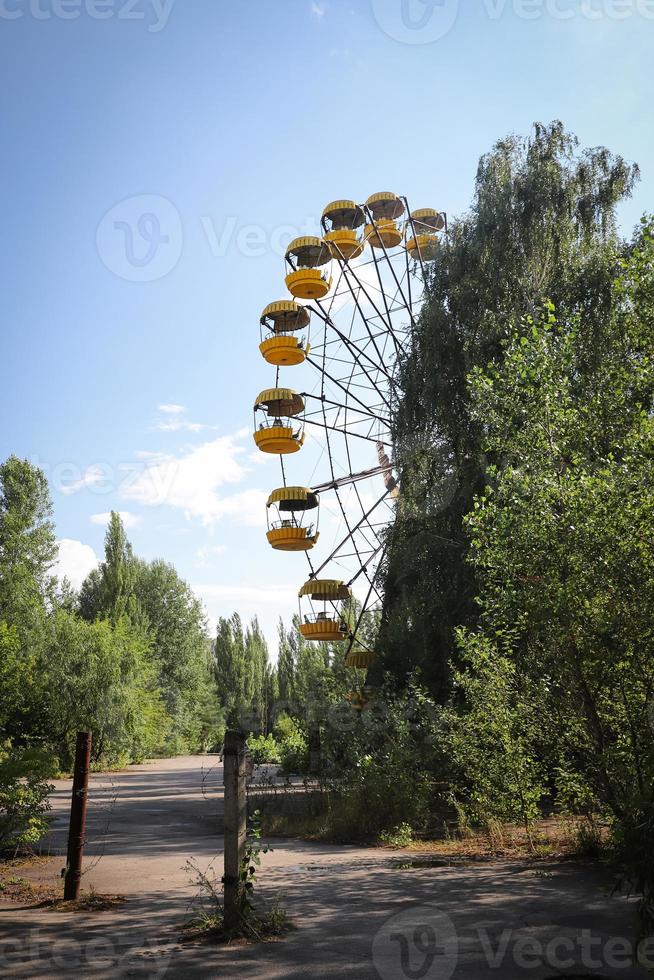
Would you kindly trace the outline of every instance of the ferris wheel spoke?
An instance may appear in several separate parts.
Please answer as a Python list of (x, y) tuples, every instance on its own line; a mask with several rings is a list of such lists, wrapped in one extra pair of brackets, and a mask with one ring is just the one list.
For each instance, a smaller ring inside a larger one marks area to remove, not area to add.
[[(357, 309), (368, 330), (371, 339), (376, 349), (377, 347), (374, 337), (369, 328), (369, 319), (362, 310), (358, 296), (350, 281), (349, 274), (350, 272), (349, 267), (344, 267), (345, 279), (350, 290), (351, 295)], [(361, 281), (357, 279), (357, 289), (362, 292), (379, 317), (383, 319), (383, 315)], [(386, 324), (388, 330), (392, 330), (392, 326), (390, 320), (390, 314), (386, 305), (388, 320)], [(377, 350), (380, 361), (383, 361), (381, 353)]]
[[(370, 442), (375, 443), (380, 442), (376, 438), (372, 438), (358, 433), (348, 432), (342, 428), (337, 427), (308, 418), (306, 418), (306, 422), (311, 425), (326, 429), (343, 435), (347, 435)], [(388, 442), (383, 442), (383, 445), (388, 446), (392, 449), (392, 443)]]
[[(383, 301), (386, 313), (385, 319), (375, 305), (376, 312), (386, 327), (388, 334), (392, 337), (396, 350), (396, 354), (400, 354), (401, 348), (398, 338), (394, 335), (393, 324), (391, 312), (389, 305), (388, 298), (383, 288), (381, 273), (375, 257), (374, 265), (379, 283), (379, 288)], [(366, 296), (368, 295), (364, 289)]]
[[(379, 235), (379, 241), (385, 257), (387, 266), (391, 273), (395, 281), (398, 291), (405, 301), (407, 310), (413, 327), (416, 325), (412, 309), (407, 302), (396, 274), (394, 266), (382, 237)], [(372, 255), (375, 266), (379, 271), (378, 258), (375, 249), (372, 249)], [(367, 209), (372, 221), (374, 222), (374, 215)]]
[[(322, 309), (322, 304), (318, 301), (316, 304), (320, 315), (326, 325), (330, 327), (344, 344), (352, 351), (352, 356), (356, 359), (363, 356), (373, 369), (380, 371), (388, 376), (388, 373), (384, 365), (374, 361), (364, 349), (364, 348), (356, 344), (335, 325), (330, 315)], [(360, 364), (361, 368), (365, 371), (365, 368)]]
[[(355, 409), (348, 409), (367, 417), (372, 418), (379, 422), (384, 422), (390, 426), (390, 420), (380, 416), (376, 413), (372, 412), (369, 408), (357, 408)], [(302, 393), (305, 398), (311, 398), (320, 401), (324, 404), (341, 409), (346, 409), (349, 407), (341, 403), (330, 400), (323, 396), (319, 396), (307, 393)]]
[[(331, 382), (335, 384), (346, 393), (349, 397), (354, 399), (359, 404), (368, 412), (369, 407), (362, 400), (353, 395), (351, 391), (342, 382), (335, 378), (325, 370), (323, 373)], [(320, 366), (311, 357), (307, 357), (307, 362), (316, 367)]]

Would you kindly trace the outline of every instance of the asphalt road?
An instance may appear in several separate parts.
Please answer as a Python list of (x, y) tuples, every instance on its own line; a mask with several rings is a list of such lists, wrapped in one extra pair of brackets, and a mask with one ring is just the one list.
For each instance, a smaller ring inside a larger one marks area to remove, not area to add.
[[(210, 947), (179, 942), (180, 928), (194, 907), (196, 891), (186, 864), (190, 859), (204, 872), (213, 864), (220, 877), (222, 852), (222, 769), (216, 757), (159, 760), (112, 775), (97, 775), (92, 778), (83, 888), (126, 896), (126, 903), (107, 912), (63, 913), (52, 909), (0, 907), (0, 976), (30, 979), (38, 977), (263, 978), (339, 978), (395, 980), (548, 980), (555, 977), (646, 978), (652, 973), (630, 964), (634, 933), (634, 901), (611, 893), (612, 879), (598, 870), (565, 863), (534, 866), (525, 863), (489, 862), (413, 868), (400, 866), (421, 857), (415, 854), (283, 840), (272, 841), (275, 850), (264, 856), (257, 892), (266, 902), (280, 896), (295, 928), (279, 942), (245, 946)], [(52, 879), (63, 863), (71, 782), (61, 781), (53, 794), (54, 825), (45, 847), (51, 858), (31, 874)]]

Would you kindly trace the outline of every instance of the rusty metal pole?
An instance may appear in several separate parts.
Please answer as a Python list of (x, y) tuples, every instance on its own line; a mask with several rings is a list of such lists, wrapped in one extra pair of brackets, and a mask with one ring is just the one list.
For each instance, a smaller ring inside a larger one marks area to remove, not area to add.
[(225, 928), (230, 931), (238, 926), (242, 893), (241, 868), (245, 855), (247, 814), (245, 737), (241, 732), (229, 731), (225, 735), (223, 761), (224, 759), (224, 874), (223, 878), (224, 892)]
[(71, 804), (68, 844), (64, 889), (64, 899), (76, 901), (79, 897), (81, 880), (83, 849), (85, 841), (86, 814), (92, 737), (91, 732), (78, 732), (77, 737)]

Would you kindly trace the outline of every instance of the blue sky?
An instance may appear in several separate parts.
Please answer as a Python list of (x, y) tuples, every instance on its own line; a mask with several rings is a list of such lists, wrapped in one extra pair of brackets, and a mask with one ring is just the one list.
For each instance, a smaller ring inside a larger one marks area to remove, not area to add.
[(301, 557), (274, 554), (265, 542), (260, 498), (280, 481), (276, 460), (257, 459), (250, 436), (252, 400), (272, 378), (257, 349), (259, 313), (269, 301), (284, 297), (282, 251), (292, 232), (311, 233), (327, 201), (390, 189), (408, 196), (412, 204), (460, 213), (470, 202), (478, 157), (507, 132), (527, 133), (534, 120), (561, 118), (585, 145), (606, 145), (642, 167), (642, 181), (620, 216), (626, 233), (653, 203), (654, 169), (652, 74), (654, 0), (442, 0), (344, 0), (136, 0), (0, 0), (0, 95), (5, 140), (2, 155), (2, 361), (0, 456), (16, 453), (38, 462), (50, 476), (63, 569), (77, 580), (101, 553), (106, 513), (113, 508), (124, 512), (136, 553), (171, 560), (204, 600), (211, 618), (237, 610), (247, 619), (257, 611), (270, 637), (278, 614), (289, 617), (306, 568)]

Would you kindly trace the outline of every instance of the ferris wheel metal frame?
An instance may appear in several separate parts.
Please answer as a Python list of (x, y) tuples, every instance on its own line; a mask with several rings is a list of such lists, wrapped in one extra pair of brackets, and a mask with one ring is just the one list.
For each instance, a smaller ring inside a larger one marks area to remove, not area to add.
[[(376, 655), (359, 637), (364, 616), (383, 602), (376, 571), (387, 547), (383, 531), (392, 522), (399, 484), (393, 472), (392, 415), (396, 365), (413, 329), (423, 298), (428, 265), (437, 258), (440, 236), (448, 233), (447, 214), (427, 207), (411, 212), (407, 198), (386, 192), (370, 196), (363, 205), (346, 199), (329, 203), (322, 214), (322, 236), (304, 236), (288, 244), (286, 285), (293, 298), (268, 304), (261, 317), (262, 332), (271, 333), (259, 344), (263, 357), (276, 367), (275, 387), (262, 392), (255, 403), (255, 443), (265, 452), (279, 454), (283, 486), (271, 493), (266, 507), (278, 509), (279, 521), (268, 522), (268, 541), (276, 550), (304, 552), (310, 568), (309, 580), (299, 589), (301, 634), (307, 639), (327, 642), (346, 641), (345, 664), (366, 670)], [(322, 436), (322, 447), (309, 482), (303, 487), (288, 485), (286, 459), (302, 450), (307, 429)], [(321, 496), (333, 491), (337, 506), (337, 534), (325, 559), (313, 562), (312, 551), (318, 545)], [(281, 368), (294, 368), (305, 363), (317, 373), (313, 390), (297, 391), (279, 386)], [(352, 587), (362, 578), (366, 592), (354, 623), (343, 616), (344, 604), (353, 598)], [(365, 501), (360, 485), (381, 476), (384, 491)], [(366, 445), (376, 447), (377, 465), (356, 467)], [(330, 565), (343, 566), (350, 569), (344, 579), (320, 577)], [(328, 478), (314, 482), (316, 470), (326, 456)], [(317, 510), (315, 527), (301, 523), (312, 510)], [(313, 614), (302, 619), (302, 599), (308, 600)], [(311, 344), (311, 327), (319, 322), (319, 342)], [(257, 428), (257, 411), (263, 411), (268, 419)], [(306, 339), (294, 335), (306, 329)]]

